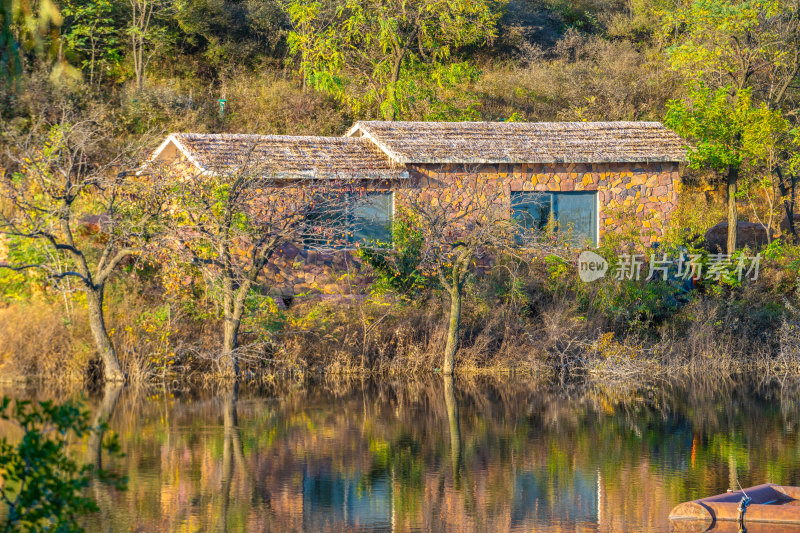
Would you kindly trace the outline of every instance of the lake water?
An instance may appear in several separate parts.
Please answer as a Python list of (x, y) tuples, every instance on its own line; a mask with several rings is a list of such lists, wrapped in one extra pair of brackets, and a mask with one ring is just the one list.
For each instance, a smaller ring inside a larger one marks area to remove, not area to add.
[[(119, 434), (126, 457), (102, 464), (129, 476), (129, 490), (120, 493), (99, 484), (91, 491), (103, 510), (86, 524), (89, 531), (490, 531), (670, 531), (668, 513), (676, 503), (725, 491), (730, 486), (748, 486), (767, 482), (800, 485), (800, 397), (797, 386), (746, 386), (739, 384), (643, 387), (637, 390), (593, 387), (553, 388), (532, 385), (520, 379), (456, 379), (454, 383), (434, 378), (420, 382), (333, 381), (275, 386), (267, 389), (226, 387), (183, 394), (164, 390), (108, 389), (106, 395), (87, 398), (98, 416), (110, 415), (110, 427)], [(77, 450), (95, 462), (97, 456), (82, 443)]]

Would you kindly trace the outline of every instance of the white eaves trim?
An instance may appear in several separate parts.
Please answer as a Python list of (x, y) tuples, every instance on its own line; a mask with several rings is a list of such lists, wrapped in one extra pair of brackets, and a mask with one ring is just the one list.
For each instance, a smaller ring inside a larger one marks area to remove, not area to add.
[(393, 151), (389, 146), (382, 142), (376, 137), (363, 128), (359, 122), (357, 122), (343, 135), (346, 137), (362, 137), (369, 140), (371, 142), (377, 147), (392, 161), (397, 164), (404, 165), (409, 163), (408, 158), (402, 156)]
[(216, 172), (204, 168), (187, 147), (182, 143), (177, 135), (173, 133), (168, 136), (151, 155), (149, 161), (154, 162), (158, 160), (160, 155), (164, 152), (171, 143), (179, 152), (200, 171), (214, 176)]

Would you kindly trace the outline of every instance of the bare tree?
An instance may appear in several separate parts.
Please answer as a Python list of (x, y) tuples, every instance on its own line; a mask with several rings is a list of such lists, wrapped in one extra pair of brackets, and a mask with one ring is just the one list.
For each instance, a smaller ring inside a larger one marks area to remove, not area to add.
[(223, 349), (221, 360), (221, 373), (233, 376), (240, 374), (236, 349), (239, 345), (240, 326), (247, 313), (247, 300), (263, 279), (264, 268), (277, 252), (290, 242), (302, 246), (338, 246), (342, 224), (335, 205), (341, 203), (340, 192), (352, 186), (344, 180), (278, 175), (256, 157), (254, 143), (241, 151), (241, 158), (213, 172), (187, 172), (182, 164), (173, 164), (171, 169), (172, 229), (168, 234), (168, 249), (200, 268), (209, 284), (220, 291), (224, 318)]
[[(39, 124), (24, 136), (9, 135), (8, 169), (0, 171), (0, 235), (5, 235), (9, 243), (9, 257), (0, 258), (0, 267), (20, 271), (35, 269), (43, 271), (55, 282), (71, 278), (76, 279), (86, 298), (90, 328), (104, 367), (104, 376), (107, 381), (124, 381), (124, 375), (114, 346), (107, 331), (104, 312), (104, 298), (106, 285), (117, 267), (125, 260), (140, 253), (142, 245), (151, 239), (159, 209), (158, 195), (147, 184), (138, 180), (133, 171), (143, 152), (140, 146), (116, 146), (110, 133), (111, 127), (97, 118), (80, 118), (66, 114), (58, 124)], [(42, 243), (50, 252), (31, 261), (23, 252), (30, 242)]]
[(469, 278), (477, 272), (482, 261), (485, 267), (491, 259), (502, 253), (518, 249), (519, 244), (541, 246), (541, 241), (529, 237), (529, 233), (511, 217), (510, 201), (502, 185), (480, 173), (480, 169), (467, 169), (465, 172), (442, 179), (415, 184), (400, 192), (401, 199), (399, 203), (421, 229), (423, 241), (419, 268), (437, 279), (449, 297), (449, 315), (442, 370), (444, 375), (452, 375), (459, 342), (462, 306), (465, 286)]

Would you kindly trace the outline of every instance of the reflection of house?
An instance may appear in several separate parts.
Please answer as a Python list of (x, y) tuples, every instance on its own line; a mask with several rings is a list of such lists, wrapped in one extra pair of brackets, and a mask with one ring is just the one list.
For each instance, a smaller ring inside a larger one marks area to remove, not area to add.
[(303, 479), (303, 526), (305, 530), (310, 531), (362, 529), (366, 531), (391, 531), (392, 505), (391, 483), (387, 476), (374, 480), (367, 487), (360, 484), (358, 475), (351, 477), (329, 472), (319, 472), (312, 475), (305, 471)]
[(511, 516), (511, 526), (515, 529), (531, 522), (557, 524), (567, 523), (590, 524), (598, 520), (598, 488), (596, 476), (579, 470), (567, 473), (542, 469), (542, 471), (520, 471), (515, 478)]
[[(597, 245), (604, 234), (622, 230), (625, 225), (641, 232), (646, 243), (659, 239), (676, 205), (680, 185), (679, 166), (685, 159), (684, 141), (673, 132), (656, 122), (559, 123), (391, 122), (369, 121), (355, 123), (343, 138), (221, 134), (170, 134), (152, 157), (165, 162), (181, 159), (199, 172), (222, 172), (233, 170), (247, 155), (256, 159), (262, 170), (286, 179), (341, 178), (363, 181), (369, 193), (343, 197), (341, 206), (343, 226), (356, 219), (359, 223), (351, 241), (388, 240), (388, 227), (395, 209), (394, 191), (402, 187), (456, 186), (467, 175), (476, 175), (500, 189), (500, 197), (514, 217), (525, 225), (552, 232), (567, 227), (578, 244)], [(304, 250), (296, 251), (307, 259)], [(341, 234), (352, 233), (346, 227)]]

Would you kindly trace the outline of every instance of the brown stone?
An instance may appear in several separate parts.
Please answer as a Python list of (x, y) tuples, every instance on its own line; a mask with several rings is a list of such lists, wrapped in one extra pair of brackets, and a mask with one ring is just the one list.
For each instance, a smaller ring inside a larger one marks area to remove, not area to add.
[(292, 260), (299, 255), (300, 251), (293, 243), (288, 243), (283, 246), (282, 251), (282, 255), (291, 260)]
[(634, 186), (644, 185), (646, 181), (646, 176), (642, 174), (635, 174), (631, 179), (630, 183)]
[[(746, 222), (737, 222), (737, 248), (748, 246), (755, 248), (759, 248), (767, 243), (767, 236), (765, 228), (761, 224)], [(708, 230), (705, 235), (705, 248), (711, 252), (725, 252), (727, 248), (727, 242), (728, 222), (721, 222)]]

